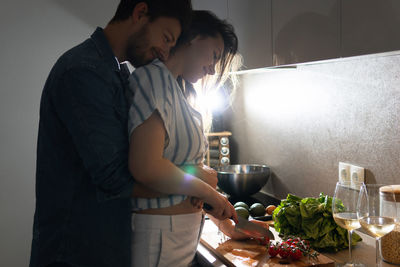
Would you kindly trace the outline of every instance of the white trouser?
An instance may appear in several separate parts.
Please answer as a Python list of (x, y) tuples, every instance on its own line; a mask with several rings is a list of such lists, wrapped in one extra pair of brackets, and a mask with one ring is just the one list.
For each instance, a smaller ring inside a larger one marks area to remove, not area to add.
[(132, 214), (132, 267), (151, 267), (155, 266), (160, 267), (166, 266), (167, 267), (186, 267), (191, 263), (195, 255), (200, 237), (204, 221), (204, 217), (201, 211), (196, 213), (177, 215), (164, 215)]

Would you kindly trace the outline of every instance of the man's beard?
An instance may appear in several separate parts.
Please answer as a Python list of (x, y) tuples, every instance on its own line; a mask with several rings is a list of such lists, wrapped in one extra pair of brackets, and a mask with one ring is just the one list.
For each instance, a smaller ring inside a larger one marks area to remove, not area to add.
[(150, 47), (149, 38), (149, 28), (147, 23), (140, 31), (132, 35), (128, 38), (126, 50), (126, 59), (136, 68), (147, 64), (153, 61), (153, 57), (149, 58), (148, 59), (149, 55), (146, 56), (152, 48)]

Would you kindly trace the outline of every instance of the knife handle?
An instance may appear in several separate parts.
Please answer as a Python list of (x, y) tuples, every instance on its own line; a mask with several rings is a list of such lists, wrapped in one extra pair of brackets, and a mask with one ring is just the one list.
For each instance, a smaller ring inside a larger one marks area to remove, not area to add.
[(210, 204), (206, 203), (204, 203), (203, 207), (206, 211), (210, 211), (214, 209), (213, 208)]
[[(203, 204), (203, 209), (207, 212), (213, 210), (213, 208), (210, 204), (206, 203)], [(233, 216), (228, 219), (230, 219), (234, 220)]]

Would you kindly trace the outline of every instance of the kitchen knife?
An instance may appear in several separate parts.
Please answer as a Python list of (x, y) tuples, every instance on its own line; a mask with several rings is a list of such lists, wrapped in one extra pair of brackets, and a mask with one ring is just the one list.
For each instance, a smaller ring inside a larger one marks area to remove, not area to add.
[(266, 229), (261, 226), (251, 222), (244, 218), (240, 216), (238, 216), (238, 222), (235, 226), (235, 230), (256, 238), (262, 238), (267, 237), (271, 240), (274, 240), (274, 236), (272, 232), (268, 229)]

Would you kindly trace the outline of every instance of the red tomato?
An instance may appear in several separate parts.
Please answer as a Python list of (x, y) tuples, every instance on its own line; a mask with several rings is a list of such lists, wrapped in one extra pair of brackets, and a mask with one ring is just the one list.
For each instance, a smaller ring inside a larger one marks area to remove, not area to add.
[(289, 247), (294, 243), (287, 241), (283, 241), (285, 242), (281, 242), (281, 245), (283, 245), (287, 247)]
[(290, 253), (290, 248), (288, 244), (284, 242), (283, 244), (282, 242), (279, 248), (279, 252), (278, 252), (281, 257), (282, 258), (284, 259), (288, 257)]
[(292, 245), (299, 246), (300, 243), (301, 245), (301, 241), (297, 240), (294, 240), (292, 243)]
[(292, 259), (294, 260), (298, 260), (302, 257), (302, 253), (300, 249), (298, 248), (293, 248), (291, 249), (289, 254)]
[(286, 240), (286, 243), (290, 244), (289, 245), (293, 243), (293, 241), (295, 240), (290, 238)]
[(271, 258), (276, 257), (274, 256), (278, 255), (279, 251), (279, 247), (277, 245), (271, 244), (268, 249), (268, 252)]

